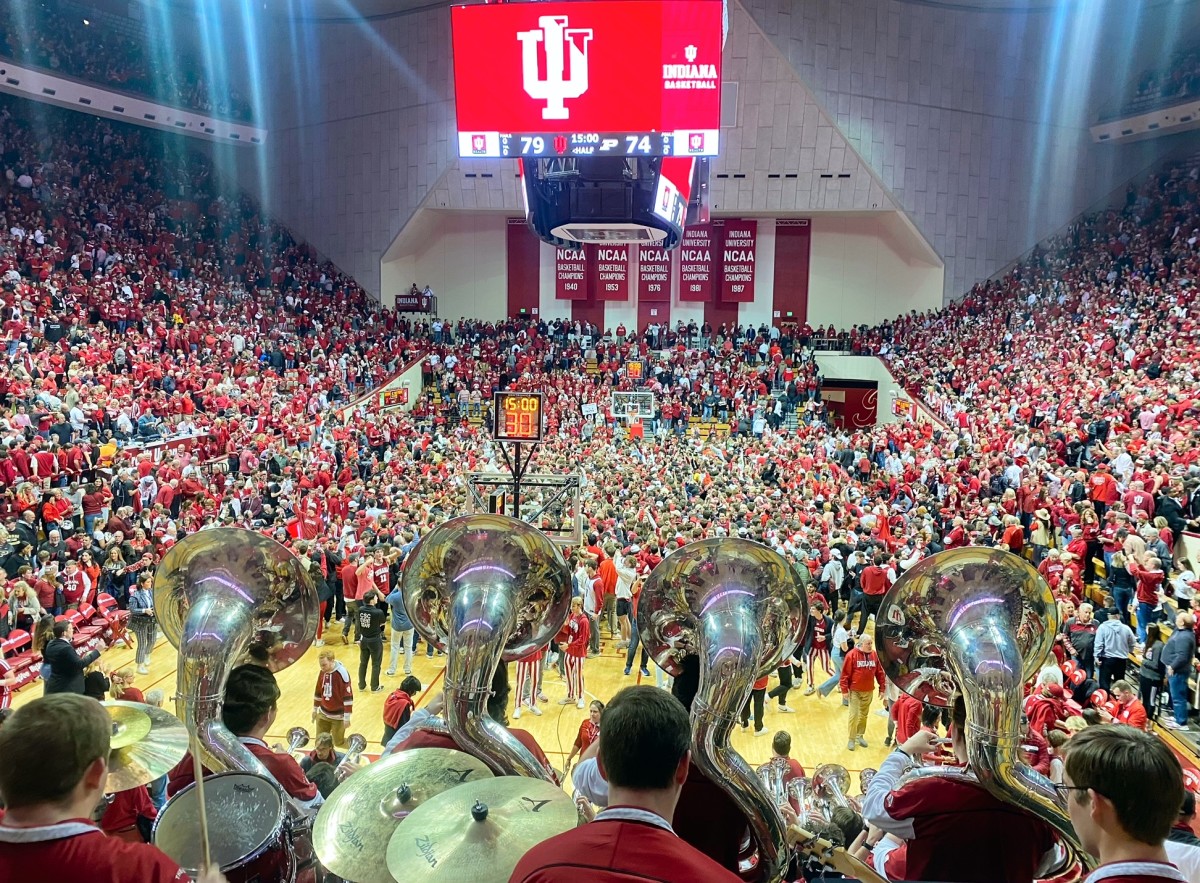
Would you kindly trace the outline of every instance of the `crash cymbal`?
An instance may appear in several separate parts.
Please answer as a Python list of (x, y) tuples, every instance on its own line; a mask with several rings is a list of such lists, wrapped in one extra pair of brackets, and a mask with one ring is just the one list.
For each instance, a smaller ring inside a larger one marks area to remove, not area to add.
[(105, 791), (109, 793), (126, 790), (150, 783), (172, 769), (187, 753), (189, 741), (188, 731), (180, 720), (163, 709), (140, 703), (115, 700), (103, 702), (113, 720), (113, 731)]
[(319, 810), (313, 828), (313, 841), (316, 852), (326, 870), (355, 883), (394, 883), (385, 862), (388, 842), (398, 825), (408, 814), (434, 796), (463, 783), (492, 778), (494, 774), (486, 764), (468, 753), (442, 748), (420, 748), (394, 753), (355, 771), (329, 797)]
[(396, 881), (428, 883), (506, 883), (521, 857), (532, 847), (553, 836), (575, 827), (580, 822), (576, 803), (561, 788), (542, 780), (523, 777), (503, 777), (460, 785), (430, 799), (407, 817), (394, 833), (387, 848), (387, 869)]

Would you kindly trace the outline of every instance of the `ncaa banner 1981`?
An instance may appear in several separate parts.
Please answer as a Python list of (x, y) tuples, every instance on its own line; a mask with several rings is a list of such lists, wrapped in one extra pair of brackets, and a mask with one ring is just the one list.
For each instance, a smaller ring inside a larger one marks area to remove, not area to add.
[(593, 291), (597, 300), (614, 301), (628, 301), (630, 292), (630, 245), (626, 243), (616, 243), (588, 246), (589, 265), (593, 272)]
[(696, 225), (685, 229), (679, 248), (680, 260), (680, 284), (679, 301), (712, 302), (714, 290), (713, 269), (713, 228), (709, 225)]
[(671, 295), (671, 254), (664, 249), (651, 246), (641, 245), (638, 252), (638, 302), (670, 303)]
[(583, 250), (570, 250), (556, 247), (555, 293), (557, 299), (574, 300), (589, 300), (589, 276), (586, 257)]
[(720, 300), (725, 303), (754, 302), (755, 289), (756, 241), (757, 222), (753, 220), (730, 220), (725, 222), (724, 237), (720, 251), (721, 280), (720, 285)]

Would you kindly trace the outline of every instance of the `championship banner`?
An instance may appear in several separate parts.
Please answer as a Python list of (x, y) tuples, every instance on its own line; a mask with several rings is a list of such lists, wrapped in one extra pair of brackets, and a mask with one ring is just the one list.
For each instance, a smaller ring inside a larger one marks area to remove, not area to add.
[(596, 300), (611, 301), (628, 301), (630, 292), (630, 245), (626, 243), (588, 246), (589, 265), (593, 268), (594, 277), (593, 288)]
[(639, 247), (638, 286), (638, 302), (670, 303), (671, 295), (671, 255), (666, 249), (643, 245)]
[(726, 220), (725, 234), (721, 252), (721, 273), (720, 300), (724, 303), (753, 302), (755, 290), (755, 275), (757, 222), (753, 220)]
[(555, 290), (557, 299), (574, 300), (588, 300), (588, 277), (587, 260), (583, 250), (556, 248)]
[(713, 263), (713, 228), (709, 225), (697, 225), (685, 229), (679, 249), (680, 255), (680, 285), (679, 300), (691, 302), (711, 302), (714, 294)]

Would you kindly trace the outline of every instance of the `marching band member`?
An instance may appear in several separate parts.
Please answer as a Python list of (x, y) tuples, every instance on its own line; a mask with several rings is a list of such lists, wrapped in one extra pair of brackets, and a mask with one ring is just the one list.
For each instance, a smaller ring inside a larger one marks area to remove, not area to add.
[[(887, 836), (871, 843), (875, 868), (892, 880), (935, 880), (947, 883), (991, 883), (1000, 879), (1012, 883), (1032, 883), (1054, 856), (1055, 833), (1047, 823), (994, 796), (977, 783), (945, 777), (916, 778), (897, 788), (903, 774), (920, 763), (919, 758), (932, 751), (940, 739), (931, 730), (921, 729), (888, 755), (871, 781), (861, 804), (864, 820)], [(957, 696), (952, 713), (952, 745), (957, 759), (967, 763), (965, 703)]]
[[(262, 763), (283, 789), (304, 807), (315, 810), (323, 801), (316, 784), (308, 779), (296, 760), (288, 754), (273, 751), (263, 739), (277, 716), (277, 703), (281, 694), (273, 673), (261, 666), (248, 664), (233, 669), (228, 678), (221, 714), (223, 723), (254, 756)], [(194, 766), (191, 756), (186, 756), (169, 774), (168, 793), (172, 796), (194, 781)]]
[[(178, 865), (154, 846), (106, 836), (90, 819), (102, 799), (107, 778), (112, 722), (107, 710), (94, 700), (74, 694), (60, 694), (37, 698), (14, 713), (0, 729), (0, 788), (7, 808), (0, 824), (0, 879), (33, 883), (86, 880), (90, 883), (121, 883), (132, 879), (146, 883), (185, 883), (191, 879)], [(199, 883), (223, 883), (225, 877), (214, 869), (200, 876)]]

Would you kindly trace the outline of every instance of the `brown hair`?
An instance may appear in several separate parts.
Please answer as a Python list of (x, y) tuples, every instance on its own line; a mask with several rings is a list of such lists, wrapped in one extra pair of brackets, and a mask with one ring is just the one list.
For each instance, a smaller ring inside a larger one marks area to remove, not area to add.
[(34, 700), (13, 713), (0, 730), (0, 756), (5, 760), (0, 766), (0, 795), (9, 809), (64, 802), (80, 782), (91, 764), (99, 758), (107, 759), (110, 749), (112, 721), (106, 709), (94, 699), (74, 694), (52, 694)]
[[(1161, 845), (1175, 822), (1183, 801), (1184, 790), (1182, 769), (1174, 754), (1159, 738), (1132, 727), (1119, 725), (1100, 725), (1085, 729), (1069, 741), (1065, 757), (1065, 773), (1077, 788), (1091, 789), (1112, 803), (1120, 827), (1131, 838), (1150, 845)], [(1081, 806), (1092, 800), (1087, 790), (1075, 790), (1073, 799)]]

